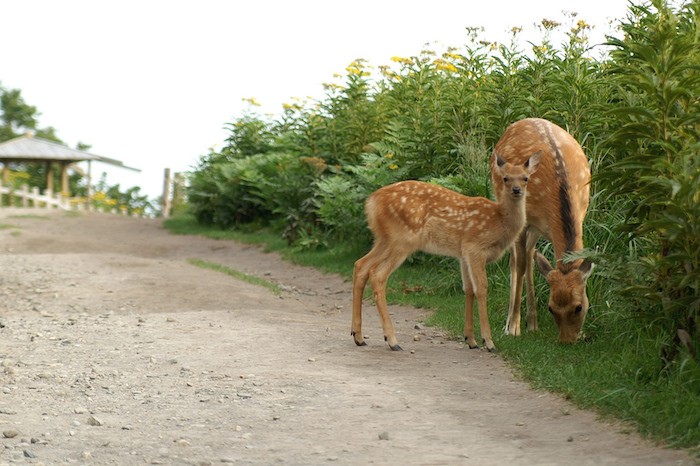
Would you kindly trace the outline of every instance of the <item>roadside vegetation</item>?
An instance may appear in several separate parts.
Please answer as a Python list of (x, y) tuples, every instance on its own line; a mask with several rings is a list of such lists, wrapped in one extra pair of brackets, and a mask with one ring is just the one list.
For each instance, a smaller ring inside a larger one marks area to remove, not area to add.
[[(372, 241), (363, 215), (363, 202), (374, 189), (402, 179), (418, 179), (440, 184), (470, 195), (491, 196), (488, 168), (490, 152), (508, 124), (525, 117), (544, 117), (568, 130), (580, 142), (592, 163), (592, 199), (585, 225), (585, 255), (598, 265), (587, 286), (591, 305), (582, 342), (566, 347), (556, 343), (555, 325), (546, 310), (547, 286), (537, 277), (541, 331), (513, 339), (494, 331), (500, 353), (533, 385), (560, 393), (579, 405), (633, 423), (643, 433), (672, 446), (698, 449), (700, 445), (700, 321), (700, 1), (633, 3), (605, 45), (589, 44), (590, 25), (572, 13), (560, 21), (542, 20), (539, 42), (525, 42), (516, 27), (507, 45), (483, 41), (477, 28), (469, 30), (465, 46), (441, 51), (424, 50), (411, 57), (393, 57), (391, 65), (375, 67), (358, 58), (336, 82), (326, 84), (326, 96), (319, 101), (292, 101), (277, 118), (257, 115), (253, 98), (249, 110), (230, 124), (230, 135), (222, 150), (203, 155), (189, 177), (188, 215), (167, 223), (177, 231), (226, 237), (235, 229), (235, 238), (265, 242), (295, 261), (351, 277), (353, 262), (369, 249)], [(442, 326), (456, 336), (462, 334), (464, 301), (455, 260), (416, 254), (389, 281), (389, 299), (435, 310), (429, 324)], [(490, 319), (494, 330), (505, 324), (509, 289), (507, 258), (489, 267)], [(538, 248), (551, 257), (551, 247), (544, 241)], [(564, 42), (551, 38), (564, 32)]]

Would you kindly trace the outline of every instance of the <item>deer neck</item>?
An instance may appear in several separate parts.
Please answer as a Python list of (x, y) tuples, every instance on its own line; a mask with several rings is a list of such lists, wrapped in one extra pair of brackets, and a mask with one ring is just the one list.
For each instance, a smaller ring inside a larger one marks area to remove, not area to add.
[(509, 195), (506, 195), (501, 203), (500, 208), (503, 220), (504, 231), (508, 233), (507, 236), (517, 237), (525, 226), (526, 220), (526, 209), (525, 196), (516, 199)]

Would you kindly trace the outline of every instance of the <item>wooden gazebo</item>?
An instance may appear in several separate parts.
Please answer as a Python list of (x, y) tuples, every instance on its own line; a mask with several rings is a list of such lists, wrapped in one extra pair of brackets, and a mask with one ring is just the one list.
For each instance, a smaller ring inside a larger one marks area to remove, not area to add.
[(3, 185), (9, 182), (9, 164), (14, 163), (46, 163), (47, 188), (48, 192), (54, 192), (54, 171), (56, 164), (59, 168), (61, 176), (61, 192), (67, 195), (69, 190), (68, 175), (68, 169), (70, 165), (83, 161), (88, 161), (88, 191), (91, 192), (91, 161), (96, 161), (134, 171), (141, 172), (138, 169), (126, 166), (120, 161), (79, 150), (48, 140), (36, 137), (29, 133), (22, 136), (0, 143), (0, 161), (3, 165), (2, 174)]

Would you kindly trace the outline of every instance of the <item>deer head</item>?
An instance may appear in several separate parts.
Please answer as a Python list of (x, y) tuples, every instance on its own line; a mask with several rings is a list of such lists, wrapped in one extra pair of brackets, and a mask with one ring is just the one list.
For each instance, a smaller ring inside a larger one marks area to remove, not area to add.
[(584, 260), (577, 266), (572, 263), (558, 264), (557, 268), (552, 268), (551, 263), (537, 250), (535, 258), (538, 269), (545, 277), (550, 287), (549, 311), (553, 316), (559, 330), (559, 343), (573, 343), (577, 340), (586, 317), (588, 311), (589, 303), (586, 293), (586, 282), (593, 269), (593, 265), (589, 260)]
[(537, 171), (540, 163), (542, 153), (539, 151), (532, 155), (524, 164), (520, 170), (516, 170), (513, 166), (499, 156), (498, 155), (496, 161), (498, 172), (503, 178), (503, 190), (514, 199), (518, 199), (524, 197), (530, 174), (531, 175)]

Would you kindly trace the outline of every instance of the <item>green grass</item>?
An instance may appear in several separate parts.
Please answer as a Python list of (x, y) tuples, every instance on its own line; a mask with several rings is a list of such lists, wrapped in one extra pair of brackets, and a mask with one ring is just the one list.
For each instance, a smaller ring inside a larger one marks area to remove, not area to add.
[(267, 251), (283, 249), (285, 245), (284, 241), (278, 235), (262, 230), (251, 233), (229, 230), (223, 230), (215, 227), (198, 224), (192, 216), (186, 215), (164, 219), (164, 226), (170, 231), (175, 234), (186, 235), (196, 235), (218, 240), (232, 240), (248, 244), (260, 244), (265, 246)]
[[(689, 358), (670, 373), (662, 372), (660, 355), (663, 338), (651, 336), (632, 311), (619, 304), (604, 276), (594, 274), (589, 281), (588, 292), (592, 304), (584, 329), (587, 339), (574, 345), (557, 344), (557, 329), (546, 309), (547, 286), (540, 277), (535, 278), (540, 303), (538, 332), (526, 332), (519, 338), (507, 337), (502, 333), (507, 311), (509, 284), (507, 257), (489, 267), (489, 315), (495, 343), (501, 355), (517, 373), (534, 387), (560, 394), (582, 408), (594, 410), (603, 417), (628, 421), (644, 435), (673, 447), (687, 448), (696, 455), (700, 454), (700, 366)], [(458, 265), (455, 260), (430, 257), (419, 254), (399, 268), (388, 281), (388, 299), (393, 302), (434, 310), (426, 323), (443, 329), (456, 338), (462, 338), (464, 302)], [(299, 252), (270, 232), (247, 233), (224, 231), (196, 225), (192, 218), (180, 218), (166, 221), (166, 226), (175, 233), (204, 235), (215, 238), (267, 244), (268, 249), (279, 251), (287, 260), (351, 278), (354, 261), (366, 252), (344, 247), (327, 250)]]
[(27, 219), (48, 220), (50, 218), (48, 216), (33, 214), (24, 214), (20, 215), (11, 215), (7, 217), (9, 218), (24, 219)]
[(230, 268), (223, 265), (199, 259), (193, 258), (186, 261), (189, 263), (198, 267), (205, 269), (217, 271), (254, 285), (261, 286), (266, 288), (276, 295), (280, 295), (281, 291), (280, 287), (274, 283)]

